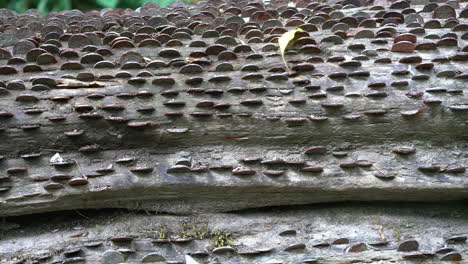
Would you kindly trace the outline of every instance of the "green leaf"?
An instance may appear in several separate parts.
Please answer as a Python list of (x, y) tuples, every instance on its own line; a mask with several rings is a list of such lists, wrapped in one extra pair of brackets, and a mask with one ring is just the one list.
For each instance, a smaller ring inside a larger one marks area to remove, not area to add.
[(298, 29), (287, 31), (289, 32), (285, 32), (278, 40), (280, 51), (282, 58), (284, 64), (288, 70), (289, 72), (289, 68), (286, 62), (284, 54), (287, 47), (291, 40), (293, 40), (295, 36), (296, 32), (303, 31), (301, 28), (296, 28)]
[(0, 0), (0, 6), (1, 8), (5, 8), (8, 7), (8, 0)]
[(26, 0), (20, 0), (16, 1), (9, 1), (8, 6), (8, 8), (14, 10), (18, 12), (23, 12), (27, 10), (29, 8), (27, 7), (28, 1)]
[(58, 8), (60, 10), (68, 10), (72, 9), (71, 0), (60, 0)]
[(143, 0), (120, 0), (118, 6), (120, 8), (128, 8), (135, 9), (142, 6), (147, 1)]
[(165, 7), (171, 4), (176, 1), (178, 0), (150, 0), (148, 1), (143, 1), (146, 2), (152, 2), (158, 4), (158, 6), (162, 8), (163, 7)]
[(101, 6), (107, 8), (113, 8), (117, 7), (118, 3), (119, 5), (119, 0), (99, 0), (95, 1)]
[(40, 0), (40, 1), (37, 7), (38, 10), (43, 13), (47, 13), (49, 11), (47, 7), (48, 1), (50, 0)]

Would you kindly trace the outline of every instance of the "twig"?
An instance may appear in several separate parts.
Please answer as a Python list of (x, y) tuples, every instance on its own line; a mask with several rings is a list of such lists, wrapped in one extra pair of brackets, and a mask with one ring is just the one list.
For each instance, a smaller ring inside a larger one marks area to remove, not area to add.
[(379, 233), (381, 237), (381, 240), (384, 241), (385, 240), (385, 236), (383, 232), (383, 228), (382, 224), (379, 228)]
[(384, 173), (374, 165), (372, 165), (377, 171), (384, 175), (386, 174)]
[(81, 213), (77, 210), (75, 210), (76, 213), (83, 217), (87, 219), (88, 219), (90, 218)]
[(83, 172), (81, 167), (79, 163), (76, 159), (73, 159), (73, 161), (77, 164), (78, 168), (79, 171), (83, 178), (88, 179), (87, 177)]

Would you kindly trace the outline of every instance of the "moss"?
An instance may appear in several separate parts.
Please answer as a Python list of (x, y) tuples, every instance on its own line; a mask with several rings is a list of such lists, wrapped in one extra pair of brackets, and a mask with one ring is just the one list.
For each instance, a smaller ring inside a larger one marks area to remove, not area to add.
[(169, 237), (169, 232), (168, 228), (166, 224), (160, 224), (159, 229), (157, 232), (157, 238), (160, 239), (165, 239)]
[(213, 235), (212, 240), (213, 246), (216, 247), (231, 246), (232, 244), (232, 234), (229, 232), (216, 231), (211, 234)]

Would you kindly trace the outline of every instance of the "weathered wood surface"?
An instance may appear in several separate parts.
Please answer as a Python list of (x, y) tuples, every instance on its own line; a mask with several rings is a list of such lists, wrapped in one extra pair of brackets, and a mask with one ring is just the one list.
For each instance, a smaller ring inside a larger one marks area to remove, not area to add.
[[(11, 230), (4, 231), (0, 245), (0, 254), (30, 260), (40, 260), (46, 264), (69, 260), (84, 263), (118, 263), (112, 256), (125, 263), (140, 263), (150, 254), (158, 254), (165, 260), (159, 263), (184, 263), (184, 254), (189, 254), (200, 263), (271, 263), (273, 259), (278, 263), (313, 263), (328, 264), (361, 262), (372, 263), (444, 263), (441, 259), (466, 255), (466, 242), (467, 217), (466, 206), (460, 203), (428, 204), (401, 203), (393, 204), (376, 204), (356, 203), (347, 205), (333, 204), (232, 213), (200, 214), (187, 216), (155, 215), (144, 213), (98, 211), (83, 211), (57, 215), (53, 214), (37, 216), (34, 222), (23, 219), (15, 220), (21, 225), (22, 235), (10, 224)], [(230, 247), (215, 247), (209, 233), (214, 231), (229, 232), (233, 234)], [(202, 239), (193, 237), (198, 233), (208, 236)], [(159, 239), (163, 235), (167, 235), (166, 239)]]
[[(468, 67), (468, 10), (465, 2), (386, 2), (344, 1), (321, 3), (310, 1), (273, 1), (267, 4), (253, 1), (211, 1), (195, 5), (161, 9), (150, 3), (137, 10), (67, 11), (45, 15), (32, 11), (21, 15), (2, 8), (0, 15), (0, 216), (15, 216), (66, 210), (101, 208), (122, 208), (182, 214), (225, 212), (251, 208), (350, 201), (407, 202), (467, 201), (468, 197), (468, 97), (467, 93)], [(290, 70), (283, 65), (276, 40), (283, 32), (303, 28), (285, 54)], [(338, 263), (349, 259), (327, 258), (324, 263)], [(430, 253), (396, 259), (429, 258)], [(353, 249), (360, 251), (367, 245), (357, 244)], [(287, 259), (295, 263), (303, 258)]]

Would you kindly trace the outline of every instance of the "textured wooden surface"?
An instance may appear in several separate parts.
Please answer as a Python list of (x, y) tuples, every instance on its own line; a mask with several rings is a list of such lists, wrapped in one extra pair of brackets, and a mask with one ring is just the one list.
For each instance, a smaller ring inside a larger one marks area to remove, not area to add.
[[(181, 214), (226, 212), (251, 208), (348, 201), (411, 202), (465, 201), (468, 197), (468, 97), (466, 93), (468, 76), (468, 11), (466, 2), (399, 1), (395, 2), (346, 0), (324, 3), (309, 1), (286, 2), (210, 1), (191, 6), (181, 6), (161, 9), (150, 3), (137, 10), (67, 11), (45, 15), (32, 11), (22, 14), (0, 9), (0, 216), (16, 216), (67, 210), (102, 208), (121, 208)], [(282, 33), (302, 27), (285, 55), (290, 71), (283, 65), (276, 40)], [(356, 244), (354, 250), (362, 250), (366, 245)]]

